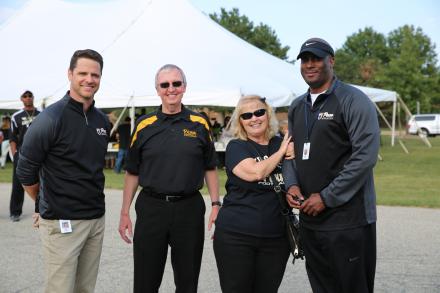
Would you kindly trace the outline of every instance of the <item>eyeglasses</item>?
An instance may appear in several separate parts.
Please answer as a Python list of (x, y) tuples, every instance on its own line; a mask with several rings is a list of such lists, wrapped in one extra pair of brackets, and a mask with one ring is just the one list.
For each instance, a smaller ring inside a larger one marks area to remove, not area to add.
[(22, 98), (33, 98), (33, 96), (31, 95), (23, 95)]
[(170, 82), (164, 82), (159, 84), (160, 88), (165, 89), (169, 88), (171, 84), (174, 88), (176, 88), (180, 87), (184, 84), (183, 83), (182, 81), (174, 81), (173, 83), (172, 81), (170, 85)]
[(252, 118), (253, 116), (260, 117), (266, 114), (266, 109), (260, 109), (258, 110), (257, 110), (252, 113), (253, 112), (248, 112), (240, 114), (240, 117), (244, 120), (248, 120)]

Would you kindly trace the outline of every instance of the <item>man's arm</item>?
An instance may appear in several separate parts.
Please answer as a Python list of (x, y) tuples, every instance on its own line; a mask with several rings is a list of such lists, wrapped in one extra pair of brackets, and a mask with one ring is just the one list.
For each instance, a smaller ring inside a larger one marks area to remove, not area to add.
[[(299, 182), (297, 177), (295, 161), (294, 159), (285, 159), (282, 166), (283, 178), (287, 192), (286, 195), (286, 199), (288, 203), (291, 207), (299, 209), (301, 204), (300, 200), (302, 201), (304, 198), (302, 194), (301, 190), (299, 186)], [(294, 106), (293, 102), (290, 108), (289, 106), (288, 121), (288, 129), (289, 137), (290, 135), (294, 141), (293, 121), (293, 114)], [(299, 154), (294, 154), (295, 157)]]
[[(217, 169), (212, 169), (214, 170), (206, 170), (205, 175), (205, 179), (210, 197), (212, 203), (213, 202), (218, 202), (220, 201), (219, 192), (219, 187), (218, 174)], [(208, 224), (208, 231), (210, 231), (212, 227), (212, 224), (215, 223), (220, 207), (219, 205), (213, 205), (211, 211)]]
[(372, 170), (376, 163), (380, 142), (380, 132), (376, 110), (370, 99), (362, 92), (358, 91), (351, 94), (360, 96), (345, 102), (342, 106), (343, 114), (352, 146), (352, 154), (337, 177), (325, 188), (319, 193), (326, 207), (335, 207), (343, 205), (350, 200), (362, 187), (368, 178), (372, 176)]
[(124, 241), (128, 243), (132, 243), (133, 233), (132, 226), (132, 222), (130, 218), (130, 207), (136, 192), (139, 185), (139, 179), (138, 175), (136, 175), (126, 172), (124, 182), (123, 196), (123, 200), (120, 215), (119, 232), (121, 237)]
[(38, 183), (31, 185), (23, 185), (23, 187), (27, 194), (28, 194), (35, 202), (38, 195), (39, 189), (40, 184)]
[(50, 150), (54, 136), (54, 126), (53, 122), (48, 115), (44, 115), (40, 114), (33, 122), (26, 133), (24, 137), (23, 143), (20, 149), (20, 154), (17, 166), (17, 176), (26, 191), (32, 199), (36, 200), (39, 189), (39, 171), (46, 157)]

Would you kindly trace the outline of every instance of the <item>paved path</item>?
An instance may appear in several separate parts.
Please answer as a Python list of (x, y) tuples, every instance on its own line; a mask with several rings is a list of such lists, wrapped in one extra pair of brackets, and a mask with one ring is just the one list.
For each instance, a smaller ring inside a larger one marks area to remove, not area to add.
[[(389, 207), (380, 206), (378, 210), (378, 256), (375, 292), (440, 292), (440, 209)], [(10, 189), (10, 184), (0, 184), (0, 293), (30, 293), (43, 292), (43, 266), (39, 233), (31, 227), (31, 217), (33, 206), (30, 199), (26, 198), (22, 220), (17, 223), (10, 222), (8, 212)], [(117, 231), (122, 191), (107, 190), (106, 232), (96, 292), (121, 293), (132, 292), (132, 248), (121, 240)], [(199, 293), (213, 293), (220, 292), (217, 272), (210, 239), (211, 233), (207, 233), (199, 286)], [(293, 266), (288, 264), (283, 282), (279, 291), (280, 293), (295, 292), (311, 292), (305, 271), (303, 261), (299, 261)], [(174, 292), (174, 288), (171, 268), (168, 262), (160, 293)]]

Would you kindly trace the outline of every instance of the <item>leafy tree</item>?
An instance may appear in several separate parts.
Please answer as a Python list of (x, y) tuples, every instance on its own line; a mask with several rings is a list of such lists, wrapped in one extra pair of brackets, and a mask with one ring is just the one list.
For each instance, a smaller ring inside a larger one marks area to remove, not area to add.
[(288, 59), (287, 53), (289, 49), (289, 46), (282, 46), (282, 45), (277, 36), (275, 31), (268, 25), (261, 23), (256, 26), (244, 15), (240, 15), (239, 9), (234, 8), (230, 11), (227, 11), (222, 7), (220, 14), (214, 13), (209, 16), (218, 23), (231, 32), (248, 42), (272, 55), (284, 60)]
[(440, 108), (440, 70), (437, 65), (437, 59), (435, 48), (427, 35), (423, 34), (422, 29), (406, 25), (393, 31), (386, 37), (368, 27), (348, 37), (342, 48), (336, 52), (336, 60), (335, 71), (342, 80), (357, 84), (384, 88), (396, 91), (410, 108), (413, 112), (416, 107), (416, 101), (420, 102), (422, 111), (429, 112)]
[(335, 70), (339, 78), (352, 83), (370, 86), (379, 86), (381, 80), (377, 80), (377, 75), (386, 63), (389, 62), (389, 54), (385, 36), (382, 34), (375, 32), (370, 26), (348, 37), (342, 48), (336, 51), (336, 59)]
[(393, 31), (389, 34), (388, 41), (390, 52), (390, 61), (384, 71), (382, 78), (385, 84), (392, 86), (393, 90), (397, 91), (402, 98), (409, 107), (414, 110), (416, 107), (416, 102), (419, 101), (421, 106), (422, 111), (432, 111), (431, 101), (440, 99), (439, 84), (440, 69), (436, 66), (437, 60), (435, 51), (435, 47), (431, 42), (428, 36), (425, 35), (420, 28), (415, 29), (413, 26), (406, 25)]

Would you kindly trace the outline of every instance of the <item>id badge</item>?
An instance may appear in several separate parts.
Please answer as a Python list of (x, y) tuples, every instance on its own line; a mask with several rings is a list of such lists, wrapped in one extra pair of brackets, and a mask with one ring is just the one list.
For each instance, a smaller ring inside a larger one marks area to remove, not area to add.
[(302, 160), (307, 160), (309, 159), (310, 149), (310, 142), (305, 142), (303, 148)]
[(67, 233), (71, 233), (72, 231), (71, 221), (69, 220), (59, 220), (60, 229), (62, 234)]

